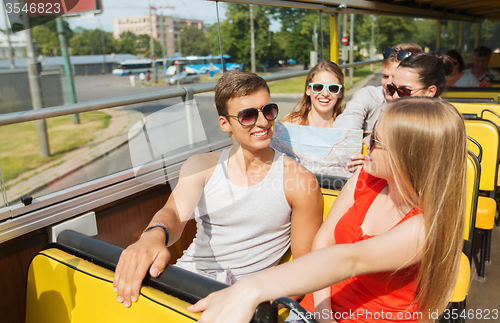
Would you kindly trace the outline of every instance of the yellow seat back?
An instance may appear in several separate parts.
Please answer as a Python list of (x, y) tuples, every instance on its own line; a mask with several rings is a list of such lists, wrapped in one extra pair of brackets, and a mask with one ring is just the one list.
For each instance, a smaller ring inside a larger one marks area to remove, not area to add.
[(330, 189), (322, 188), (323, 204), (323, 220), (325, 220), (325, 219), (328, 214), (328, 213), (336, 199), (340, 191)]
[[(479, 189), (483, 191), (495, 192), (496, 187), (498, 164), (499, 137), (498, 130), (495, 124), (488, 120), (476, 119), (478, 120), (465, 120), (466, 129), (467, 135), (477, 141), (482, 146), (482, 157), (480, 163), (481, 168)], [(476, 145), (469, 143), (469, 149), (476, 154), (479, 152)]]
[(500, 88), (492, 87), (487, 88), (469, 87), (466, 88), (462, 87), (452, 87), (444, 91), (441, 95), (442, 98), (451, 100), (456, 99), (460, 99), (475, 100), (473, 99), (484, 100), (494, 102), (498, 102), (500, 95)]
[(152, 288), (142, 286), (140, 299), (129, 308), (125, 308), (122, 304), (117, 302), (112, 283), (114, 272), (55, 248), (42, 251), (34, 257), (29, 267), (26, 296), (26, 323), (70, 323), (147, 322), (155, 322), (160, 319), (166, 322), (196, 322), (200, 315), (187, 311), (186, 307), (191, 304)]
[(467, 160), (466, 183), (466, 191), (467, 189), (466, 198), (465, 222), (464, 235), (464, 240), (472, 243), (477, 207), (479, 184), (480, 165), (477, 159), (472, 152), (469, 151)]

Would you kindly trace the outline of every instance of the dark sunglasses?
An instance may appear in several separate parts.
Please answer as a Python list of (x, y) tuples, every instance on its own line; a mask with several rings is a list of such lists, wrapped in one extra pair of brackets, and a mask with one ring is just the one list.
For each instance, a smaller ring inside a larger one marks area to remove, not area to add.
[(408, 57), (409, 56), (413, 53), (407, 50), (402, 50), (388, 49), (384, 49), (383, 52), (383, 58), (386, 59), (390, 57), (395, 53), (397, 53), (397, 59), (401, 61)]
[(393, 96), (396, 91), (400, 97), (404, 97), (411, 96), (412, 92), (418, 91), (423, 89), (425, 88), (415, 89), (409, 89), (402, 87), (398, 87), (393, 83), (386, 85), (388, 91), (391, 96)]
[(268, 121), (272, 121), (276, 119), (278, 114), (278, 105), (274, 103), (270, 103), (265, 105), (259, 109), (255, 108), (249, 108), (242, 110), (235, 116), (226, 114), (225, 117), (233, 117), (237, 119), (239, 123), (243, 126), (252, 126), (257, 122), (259, 113), (260, 111)]
[(376, 121), (375, 123), (370, 136), (370, 142), (369, 140), (368, 150), (370, 151), (373, 149), (378, 145), (384, 148), (387, 146), (387, 145), (383, 143), (376, 139), (375, 138), (376, 134), (375, 131)]
[(338, 84), (333, 84), (313, 83), (309, 83), (309, 85), (314, 93), (319, 93), (323, 92), (324, 88), (327, 87), (329, 93), (335, 95), (335, 94), (339, 94), (342, 87), (342, 85)]

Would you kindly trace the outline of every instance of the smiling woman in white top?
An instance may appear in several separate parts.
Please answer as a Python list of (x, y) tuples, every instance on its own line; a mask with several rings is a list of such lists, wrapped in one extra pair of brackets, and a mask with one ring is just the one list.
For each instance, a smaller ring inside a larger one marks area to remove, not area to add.
[(460, 87), (477, 86), (479, 82), (477, 78), (473, 74), (469, 72), (463, 71), (464, 66), (464, 62), (462, 57), (460, 53), (456, 50), (452, 49), (446, 53), (450, 58), (453, 65), (453, 70), (451, 74), (447, 76), (447, 82), (449, 86)]

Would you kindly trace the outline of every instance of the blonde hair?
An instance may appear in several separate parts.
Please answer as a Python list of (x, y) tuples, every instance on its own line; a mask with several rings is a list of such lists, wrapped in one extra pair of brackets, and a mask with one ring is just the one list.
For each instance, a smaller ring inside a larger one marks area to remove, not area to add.
[(340, 91), (340, 96), (333, 108), (332, 123), (343, 110), (345, 97), (344, 76), (338, 65), (331, 61), (322, 61), (310, 70), (306, 78), (304, 93), (302, 98), (294, 108), (293, 111), (280, 120), (280, 122), (296, 123), (299, 119), (301, 125), (309, 125), (308, 116), (312, 108), (311, 98), (306, 93), (310, 83), (318, 72), (326, 71), (332, 73), (339, 80), (339, 84), (343, 86)]
[(423, 212), (426, 236), (417, 278), (418, 290), (416, 299), (420, 311), (437, 310), (441, 313), (446, 308), (456, 282), (463, 243), (464, 218), (465, 214), (467, 139), (463, 117), (449, 102), (432, 98), (415, 98), (409, 97), (389, 102), (382, 116), (382, 128), (389, 158), (389, 166), (395, 179), (396, 184), (408, 206), (418, 208)]

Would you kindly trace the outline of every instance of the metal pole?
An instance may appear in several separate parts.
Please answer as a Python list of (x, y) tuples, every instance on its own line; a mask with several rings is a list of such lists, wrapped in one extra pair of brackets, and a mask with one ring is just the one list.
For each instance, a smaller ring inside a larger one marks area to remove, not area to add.
[[(375, 16), (372, 16), (371, 36), (370, 49), (370, 59), (373, 60), (374, 58), (374, 22)], [(370, 71), (373, 71), (373, 64), (370, 64)]]
[[(27, 66), (27, 71), (33, 110), (42, 109), (43, 107), (42, 94), (39, 81), (40, 76), (36, 64), (32, 33), (28, 14), (21, 14), (26, 34)], [(35, 121), (36, 125), (40, 150), (40, 157), (49, 157), (50, 155), (46, 123), (45, 119)], [(20, 7), (23, 8), (25, 4), (25, 0), (20, 0)]]
[(100, 18), (98, 18), (98, 26), (99, 30), (102, 35), (102, 44), (103, 60), (103, 64), (101, 72), (103, 74), (107, 73), (106, 72), (106, 58), (105, 41), (104, 34), (101, 28)]
[(321, 10), (320, 12), (320, 23), (321, 41), (321, 59), (323, 62), (324, 58), (324, 47), (323, 30), (323, 21), (322, 16), (323, 12)]
[[(354, 14), (351, 14), (350, 34), (350, 40), (349, 57), (349, 61), (350, 63), (354, 63)], [(350, 67), (352, 68), (349, 68), (349, 84), (352, 85), (353, 83), (353, 74), (354, 68)]]
[[(69, 58), (67, 47), (66, 36), (65, 38), (63, 27), (62, 18), (56, 18), (57, 31), (61, 50), (61, 55), (63, 59), (63, 67), (67, 83), (69, 100), (70, 104), (78, 103), (77, 102), (76, 94), (75, 90), (74, 81)], [(78, 114), (73, 114), (73, 121), (76, 125), (80, 123), (79, 116)]]
[(7, 14), (5, 7), (5, 5), (3, 5), (4, 14), (6, 29), (6, 33), (8, 45), (8, 53), (10, 61), (10, 68), (13, 69), (15, 68), (14, 58), (13, 56), (12, 45), (10, 39), (10, 34), (8, 21)]
[(153, 20), (152, 11), (151, 0), (149, 2), (149, 9), (150, 29), (150, 56), (152, 64), (153, 80), (154, 83), (157, 83), (158, 80), (157, 75), (155, 57), (154, 39), (153, 36)]
[(335, 13), (330, 13), (329, 16), (330, 38), (330, 60), (335, 62), (336, 64), (340, 65), (339, 56), (339, 45), (338, 41), (339, 29), (339, 14)]
[(221, 37), (220, 24), (219, 14), (218, 5), (218, 1), (216, 1), (215, 4), (216, 4), (217, 20), (218, 31), (219, 41), (220, 52), (221, 66), (222, 73), (224, 73), (225, 70), (224, 65), (222, 47)]
[[(347, 15), (345, 12), (343, 15), (343, 24), (342, 37), (347, 36)], [(347, 62), (347, 45), (343, 45), (342, 48), (343, 48), (342, 57), (343, 63), (346, 64)], [(346, 69), (343, 69), (343, 72), (345, 76), (346, 74)]]
[(163, 12), (160, 17), (161, 39), (162, 54), (163, 64), (163, 76), (165, 76), (166, 68), (167, 70), (166, 61), (166, 49), (165, 42), (166, 44), (165, 37), (165, 32), (164, 17)]
[(254, 25), (253, 10), (253, 6), (254, 5), (250, 4), (250, 20), (251, 40), (251, 71), (252, 73), (256, 73), (255, 50), (254, 31)]
[(437, 20), (437, 25), (436, 23), (437, 28), (436, 33), (436, 51), (439, 51), (441, 48), (441, 34), (442, 20)]
[(165, 30), (164, 21), (164, 17), (163, 12), (160, 17), (161, 35), (162, 56), (162, 58), (166, 58), (165, 38)]
[(194, 126), (193, 109), (194, 89), (191, 87), (184, 87), (185, 92), (186, 90), (186, 95), (182, 97), (185, 105), (186, 119), (187, 123), (188, 137), (190, 148), (194, 148), (195, 142), (195, 131)]

